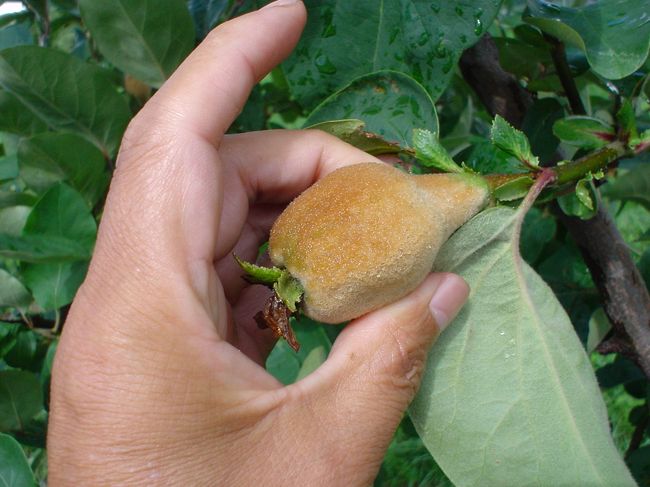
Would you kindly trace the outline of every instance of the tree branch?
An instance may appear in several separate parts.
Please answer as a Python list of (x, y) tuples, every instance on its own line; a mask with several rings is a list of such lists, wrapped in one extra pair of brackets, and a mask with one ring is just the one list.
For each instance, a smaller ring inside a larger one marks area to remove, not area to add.
[[(632, 358), (650, 378), (650, 297), (638, 270), (632, 259), (628, 248), (606, 210), (601, 206), (596, 216), (590, 220), (583, 221), (578, 218), (562, 215), (560, 219), (578, 244), (602, 298), (605, 311), (614, 328), (615, 335), (624, 343), (631, 343)], [(499, 114), (516, 127), (521, 127), (527, 109), (532, 103), (532, 97), (512, 76), (499, 66), (496, 46), (489, 36), (484, 36), (478, 43), (463, 54), (460, 64), (465, 79), (475, 91), (492, 116)]]
[(544, 38), (550, 46), (551, 56), (566, 97), (569, 102), (573, 115), (586, 115), (586, 110), (583, 103), (576, 85), (571, 74), (570, 68), (566, 56), (566, 52), (565, 45), (556, 38), (544, 33)]
[(490, 36), (487, 34), (471, 48), (465, 51), (460, 60), (460, 68), (464, 78), (474, 90), (483, 104), (493, 116), (497, 114), (501, 115), (511, 124), (516, 127), (521, 127), (526, 113), (533, 101), (532, 96), (520, 86), (515, 77), (502, 69), (499, 63), (498, 49)]

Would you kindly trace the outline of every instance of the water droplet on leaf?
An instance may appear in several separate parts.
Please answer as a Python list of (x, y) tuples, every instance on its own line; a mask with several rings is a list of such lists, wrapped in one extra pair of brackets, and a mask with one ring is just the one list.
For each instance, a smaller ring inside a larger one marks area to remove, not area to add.
[(314, 63), (319, 72), (323, 74), (334, 74), (337, 70), (335, 66), (331, 61), (326, 55), (321, 54), (316, 57)]
[(483, 30), (483, 25), (481, 19), (477, 18), (475, 19), (475, 23), (474, 34), (478, 36), (482, 34)]

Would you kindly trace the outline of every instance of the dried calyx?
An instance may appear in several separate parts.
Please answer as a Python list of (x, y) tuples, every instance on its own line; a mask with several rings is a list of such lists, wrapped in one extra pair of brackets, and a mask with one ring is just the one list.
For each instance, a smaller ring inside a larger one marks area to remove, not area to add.
[(443, 174), (411, 175), (385, 164), (365, 163), (345, 167), (335, 171), (319, 181), (294, 200), (279, 217), (270, 232), (269, 253), (275, 267), (264, 268), (238, 260), (249, 281), (273, 287), (275, 293), (258, 318), (296, 349), (298, 345), (289, 324), (289, 317), (297, 311), (315, 320), (327, 323), (341, 323), (355, 318), (400, 299), (418, 286), (430, 271), (439, 249), (455, 230), (483, 208), (489, 202), (489, 189), (483, 177), (471, 174)]

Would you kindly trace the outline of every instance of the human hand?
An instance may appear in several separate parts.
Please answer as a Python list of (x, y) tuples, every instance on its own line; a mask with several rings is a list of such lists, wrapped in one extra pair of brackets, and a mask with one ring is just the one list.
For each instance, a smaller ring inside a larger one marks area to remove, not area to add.
[(282, 2), (227, 23), (213, 31), (133, 120), (125, 135), (88, 275), (75, 300), (64, 329), (53, 370), (49, 439), (49, 485), (153, 484), (158, 485), (366, 485), (373, 480), (394, 431), (417, 388), (427, 350), (440, 329), (455, 315), (467, 296), (467, 286), (460, 278), (446, 274), (431, 275), (419, 288), (401, 301), (351, 322), (339, 336), (328, 359), (316, 372), (286, 388), (264, 370), (263, 363), (275, 340), (270, 332), (259, 330), (253, 319), (268, 293), (260, 286), (246, 287), (230, 253), (252, 261), (277, 214), (294, 197), (324, 175), (343, 165), (374, 159), (368, 155), (319, 131), (272, 131), (230, 136), (223, 135), (242, 107), (253, 85), (292, 51), (306, 19), (302, 2)]

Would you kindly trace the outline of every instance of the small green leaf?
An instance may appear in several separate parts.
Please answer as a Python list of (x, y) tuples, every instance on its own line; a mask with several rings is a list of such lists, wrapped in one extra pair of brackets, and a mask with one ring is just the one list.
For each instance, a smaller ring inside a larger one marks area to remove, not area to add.
[(511, 201), (524, 198), (533, 184), (533, 179), (529, 176), (522, 176), (522, 177), (509, 181), (495, 188), (493, 192), (493, 197), (499, 201)]
[(591, 179), (587, 178), (581, 180), (576, 183), (575, 192), (561, 196), (557, 198), (560, 207), (565, 214), (578, 217), (584, 220), (592, 219), (596, 215), (598, 201), (595, 187)]
[(416, 152), (416, 159), (423, 165), (427, 167), (432, 167), (441, 171), (451, 173), (458, 173), (463, 172), (462, 168), (457, 164), (438, 140), (437, 135), (428, 130), (422, 129), (413, 129), (413, 146)]
[(283, 272), (279, 267), (265, 267), (256, 265), (245, 261), (234, 255), (233, 256), (238, 264), (246, 274), (247, 279), (255, 283), (269, 285), (273, 285), (281, 276)]
[(6, 487), (28, 487), (35, 486), (36, 482), (24, 452), (21, 446), (15, 439), (8, 435), (0, 433), (0, 484)]
[(398, 143), (390, 142), (378, 135), (364, 130), (365, 126), (364, 121), (352, 119), (321, 122), (305, 128), (312, 129), (321, 130), (335, 136), (343, 141), (360, 149), (369, 154), (376, 155), (395, 153), (399, 153), (402, 149)]
[(292, 312), (296, 312), (296, 305), (300, 300), (304, 292), (303, 288), (298, 280), (292, 277), (288, 271), (282, 271), (281, 275), (274, 285), (274, 289), (276, 293), (282, 300), (287, 307)]
[(0, 268), (0, 307), (26, 307), (32, 302), (32, 298), (29, 292), (21, 282), (15, 277), (5, 270)]
[(532, 154), (530, 147), (529, 141), (524, 133), (514, 128), (501, 116), (497, 115), (494, 119), (491, 129), (491, 138), (493, 142), (498, 148), (520, 160), (525, 166), (539, 166), (538, 158)]
[(592, 187), (591, 178), (586, 178), (579, 180), (576, 184), (575, 192), (578, 199), (585, 207), (592, 211), (594, 211), (596, 207), (596, 203), (593, 195), (595, 190), (596, 189)]
[(564, 142), (576, 146), (586, 149), (596, 149), (604, 146), (615, 139), (616, 136), (614, 127), (596, 118), (585, 116), (570, 116), (555, 122), (553, 126), (553, 133)]
[(41, 386), (36, 375), (28, 372), (17, 370), (5, 370), (0, 372), (0, 431), (4, 431), (21, 430), (43, 407), (43, 400)]

